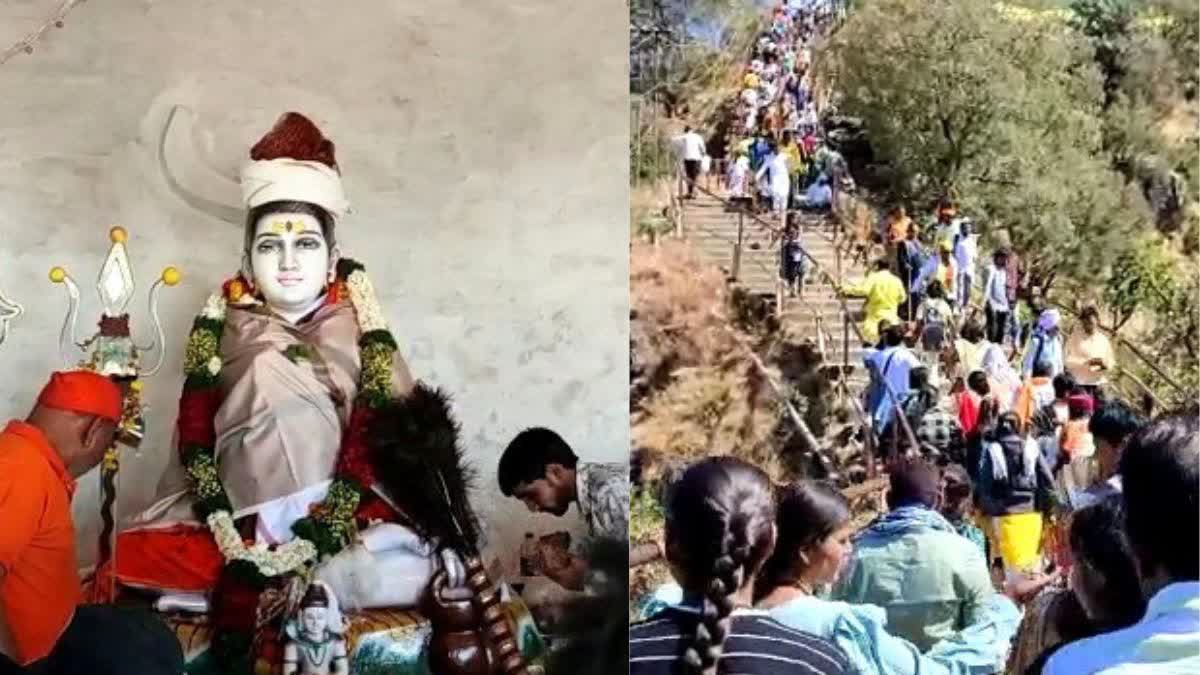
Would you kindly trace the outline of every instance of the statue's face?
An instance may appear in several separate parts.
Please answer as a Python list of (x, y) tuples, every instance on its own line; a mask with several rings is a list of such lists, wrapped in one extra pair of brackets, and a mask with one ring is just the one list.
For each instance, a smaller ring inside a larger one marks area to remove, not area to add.
[(249, 253), (250, 270), (254, 283), (267, 305), (286, 318), (296, 320), (308, 313), (318, 301), (329, 279), (335, 260), (316, 218), (308, 214), (298, 213), (272, 213), (264, 216), (256, 223), (254, 236)]
[(304, 631), (311, 635), (318, 635), (323, 634), (327, 626), (327, 608), (318, 606), (303, 608), (301, 615), (301, 624)]

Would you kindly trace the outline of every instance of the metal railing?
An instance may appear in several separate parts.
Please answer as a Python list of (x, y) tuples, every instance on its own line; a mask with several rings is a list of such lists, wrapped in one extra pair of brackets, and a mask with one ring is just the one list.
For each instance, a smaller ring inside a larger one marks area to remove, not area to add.
[[(868, 473), (871, 478), (875, 477), (874, 424), (848, 383), (850, 332), (862, 343), (867, 343), (858, 325), (851, 319), (852, 313), (841, 291), (843, 287), (843, 268), (839, 243), (835, 240), (835, 272), (831, 274), (819, 261), (810, 254), (801, 241), (801, 252), (812, 271), (832, 285), (842, 321), (842, 362), (839, 368), (838, 386), (850, 399), (867, 443)], [(740, 278), (744, 251), (746, 218), (769, 234), (768, 245), (773, 244), (785, 232), (789, 213), (796, 210), (783, 209), (778, 226), (716, 194), (697, 180), (692, 184), (694, 189), (717, 200), (725, 209), (736, 209), (738, 221), (736, 238), (733, 242), (730, 275), (734, 281)], [(682, 237), (687, 229), (684, 195), (686, 182), (682, 169), (682, 162), (677, 162), (672, 200), (676, 237)], [(919, 447), (916, 437), (903, 412), (900, 399), (890, 385), (880, 377), (885, 396), (911, 448)], [(760, 358), (750, 349), (754, 362), (778, 396), (784, 399), (789, 415), (805, 437), (806, 444), (815, 443), (815, 438), (770, 376)], [(775, 315), (781, 322), (787, 308), (783, 280), (777, 270), (766, 270), (775, 275)], [(834, 193), (831, 205), (831, 214), (837, 227), (840, 221), (839, 206), (843, 195), (840, 171), (835, 171), (837, 180), (832, 181)], [(814, 320), (824, 360), (824, 342), (832, 342), (820, 314), (814, 310)], [(846, 19), (844, 4), (839, 1), (832, 17), (833, 31)], [(716, 161), (706, 176), (709, 181), (714, 173), (722, 180), (724, 176), (725, 161)], [(719, 233), (696, 226), (720, 238), (727, 238)], [(837, 239), (844, 231), (844, 227), (838, 227)], [(798, 228), (798, 236), (803, 237), (803, 228)], [(764, 268), (761, 261), (755, 261)]]
[[(867, 477), (872, 480), (877, 474), (877, 466), (874, 439), (873, 428), (873, 421), (866, 412), (857, 394), (851, 390), (848, 379), (849, 369), (848, 344), (848, 330), (846, 330), (846, 319), (843, 314), (842, 320), (844, 333), (841, 363), (836, 365), (837, 373), (835, 385), (839, 402), (847, 399), (861, 429), (865, 431), (864, 435)], [(819, 350), (824, 361), (824, 345), (833, 339), (823, 321), (823, 317), (817, 312), (815, 322), (818, 338)], [(897, 415), (902, 411), (897, 410)]]
[[(860, 343), (867, 344), (857, 323), (850, 319), (852, 313), (846, 300), (840, 293), (841, 281), (833, 275), (801, 245), (801, 250), (812, 269), (828, 281), (835, 290), (834, 297), (838, 303), (843, 320), (843, 362), (840, 369), (844, 372), (849, 366), (849, 335), (851, 331)], [(919, 447), (915, 434), (902, 410), (902, 401), (893, 388), (883, 379), (879, 378), (893, 415), (911, 448)], [(738, 239), (732, 242), (734, 246), (734, 259), (740, 261), (744, 239), (744, 224), (747, 217), (762, 230), (766, 230), (771, 236), (768, 243), (773, 243), (782, 233), (783, 229), (756, 215), (739, 208), (739, 230)], [(860, 406), (857, 410), (864, 432), (870, 446), (875, 446), (876, 436), (872, 419), (867, 418), (865, 411)], [(695, 189), (715, 199), (726, 208), (737, 207), (725, 199), (696, 182)], [(777, 277), (777, 289), (776, 312), (780, 319), (783, 314), (783, 280)], [(851, 399), (857, 401), (856, 397), (847, 384), (843, 384)], [(724, 238), (721, 234), (705, 229), (709, 234)], [(874, 457), (873, 451), (867, 454)]]
[[(1173, 389), (1186, 397), (1194, 397), (1194, 392), (1189, 393), (1185, 388), (1168, 375), (1148, 356), (1144, 354), (1127, 339), (1111, 328), (1097, 324), (1098, 329), (1121, 347), (1125, 348), (1128, 354), (1151, 370)], [(1114, 373), (1117, 378), (1124, 378), (1135, 384), (1142, 393), (1148, 396), (1161, 410), (1168, 407), (1152, 388), (1131, 372), (1118, 363)], [(1048, 305), (1074, 316), (1078, 317), (1078, 312), (1073, 308), (1058, 302), (1047, 300)], [(976, 300), (972, 299), (966, 309), (970, 311), (973, 317), (983, 312), (983, 306)], [(1024, 357), (1023, 350), (1015, 349), (1009, 364), (1020, 363)], [(1128, 390), (1119, 387), (1114, 379), (1109, 382), (1118, 388), (1121, 394), (1127, 399), (1133, 399)]]

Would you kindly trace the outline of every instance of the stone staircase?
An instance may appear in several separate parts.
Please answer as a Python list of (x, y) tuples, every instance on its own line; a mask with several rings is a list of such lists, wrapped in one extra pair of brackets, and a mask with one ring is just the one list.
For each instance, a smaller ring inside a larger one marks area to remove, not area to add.
[[(724, 272), (733, 284), (774, 303), (779, 265), (779, 240), (771, 241), (771, 233), (764, 224), (749, 216), (741, 215), (743, 248), (737, 279), (733, 278), (735, 244), (738, 239), (739, 215), (717, 198), (697, 190), (695, 199), (682, 201), (682, 214), (684, 233), (698, 252)], [(848, 384), (855, 394), (860, 393), (867, 380), (862, 364), (863, 349), (852, 328), (848, 332), (848, 345), (843, 327), (841, 306), (831, 283), (810, 264), (804, 289), (798, 297), (785, 297), (781, 321), (785, 334), (797, 339), (807, 338), (824, 347), (825, 362), (830, 365), (849, 364)], [(835, 276), (837, 267), (831, 219), (816, 214), (801, 214), (801, 243), (821, 268)], [(859, 280), (867, 273), (861, 262), (853, 265), (844, 259), (842, 273), (843, 280)], [(853, 322), (861, 321), (862, 299), (847, 299)], [(824, 331), (824, 341), (818, 336), (818, 316)], [(779, 228), (773, 216), (759, 216)]]

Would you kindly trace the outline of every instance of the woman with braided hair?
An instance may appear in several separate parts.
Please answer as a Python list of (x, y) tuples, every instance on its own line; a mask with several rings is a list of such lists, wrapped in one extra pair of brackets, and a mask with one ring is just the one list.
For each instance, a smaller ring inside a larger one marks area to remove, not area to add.
[(730, 456), (707, 458), (690, 467), (673, 488), (667, 506), (665, 530), (666, 553), (673, 575), (683, 589), (683, 604), (667, 608), (630, 628), (630, 675), (725, 674), (771, 675), (801, 671), (821, 675), (853, 673), (845, 656), (829, 641), (783, 626), (759, 610), (751, 610), (756, 576), (773, 550), (776, 536), (774, 495), (770, 480), (760, 469)]

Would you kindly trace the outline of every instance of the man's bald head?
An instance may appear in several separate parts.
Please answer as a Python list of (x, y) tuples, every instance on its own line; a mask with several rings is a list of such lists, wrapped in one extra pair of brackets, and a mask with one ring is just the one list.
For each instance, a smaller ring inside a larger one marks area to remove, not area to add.
[(26, 421), (41, 430), (73, 476), (83, 475), (101, 461), (106, 450), (112, 445), (122, 412), (123, 398), (120, 388), (109, 378), (90, 371), (55, 372), (39, 395), (38, 401)]
[(37, 404), (27, 419), (28, 423), (42, 431), (63, 462), (71, 476), (78, 477), (88, 472), (102, 460), (106, 450), (112, 446), (117, 426), (116, 421), (90, 414), (59, 409)]

